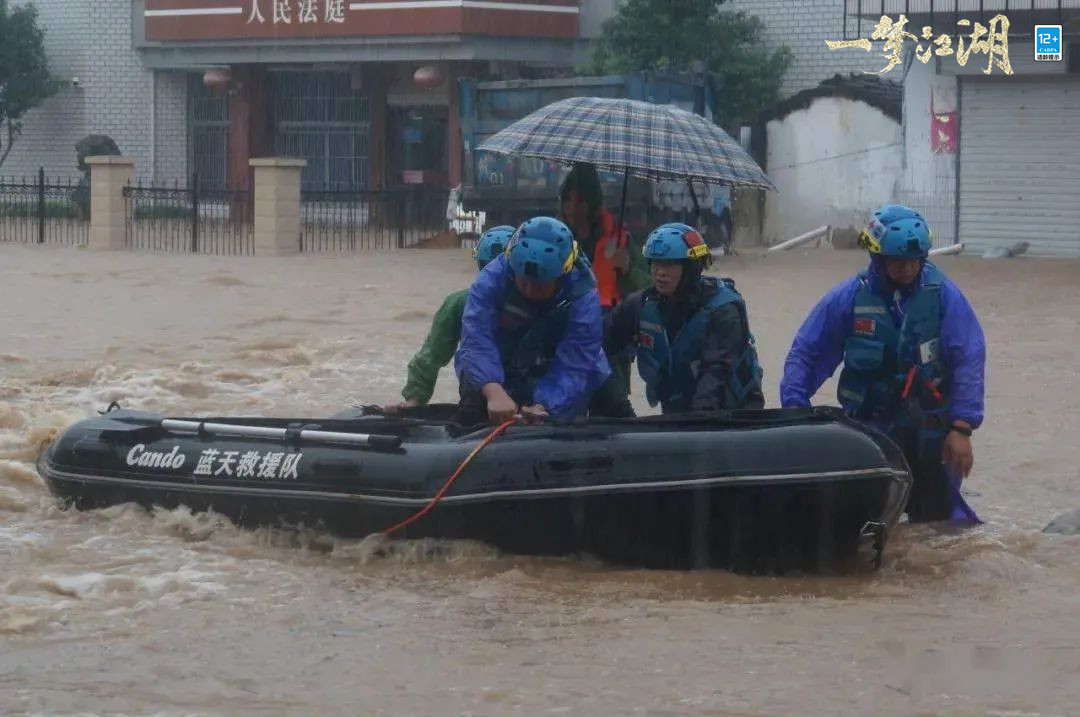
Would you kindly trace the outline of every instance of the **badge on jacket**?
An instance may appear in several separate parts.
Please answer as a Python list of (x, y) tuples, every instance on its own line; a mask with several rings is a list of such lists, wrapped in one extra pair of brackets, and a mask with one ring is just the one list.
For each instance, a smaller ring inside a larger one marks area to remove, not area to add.
[(924, 365), (937, 360), (939, 355), (940, 347), (940, 340), (937, 338), (919, 344), (920, 363)]
[(876, 333), (876, 320), (869, 318), (856, 318), (854, 322), (854, 332), (861, 335), (872, 336)]

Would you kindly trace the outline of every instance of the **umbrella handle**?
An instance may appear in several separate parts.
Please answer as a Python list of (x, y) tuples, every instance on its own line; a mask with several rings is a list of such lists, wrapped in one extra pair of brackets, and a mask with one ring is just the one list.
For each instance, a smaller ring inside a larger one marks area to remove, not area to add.
[(688, 178), (687, 182), (689, 193), (693, 203), (694, 209), (694, 225), (697, 229), (700, 221), (700, 208), (696, 193), (693, 187), (692, 180)]
[(623, 229), (627, 192), (629, 173), (629, 167), (625, 167), (624, 179), (622, 187), (620, 208), (617, 228), (616, 233), (617, 241), (621, 241)]

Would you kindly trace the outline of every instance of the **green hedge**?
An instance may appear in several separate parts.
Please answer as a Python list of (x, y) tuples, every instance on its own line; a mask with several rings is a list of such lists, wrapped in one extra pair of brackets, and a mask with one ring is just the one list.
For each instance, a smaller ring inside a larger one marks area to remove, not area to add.
[[(191, 207), (178, 206), (174, 204), (144, 204), (135, 206), (134, 213), (134, 219), (153, 220), (177, 219), (182, 220), (191, 218)], [(36, 199), (29, 199), (25, 201), (0, 201), (0, 217), (9, 218), (37, 219), (38, 205)], [(71, 201), (45, 201), (45, 216), (50, 219), (79, 219), (79, 206)]]
[[(36, 219), (38, 210), (38, 203), (35, 198), (27, 201), (14, 202), (10, 201), (0, 201), (0, 217)], [(79, 207), (71, 201), (45, 201), (45, 214), (47, 218), (56, 219), (75, 219), (79, 217)]]
[(192, 216), (192, 211), (190, 207), (178, 206), (174, 204), (142, 204), (136, 206), (133, 213), (135, 219), (153, 220), (176, 219), (188, 219)]

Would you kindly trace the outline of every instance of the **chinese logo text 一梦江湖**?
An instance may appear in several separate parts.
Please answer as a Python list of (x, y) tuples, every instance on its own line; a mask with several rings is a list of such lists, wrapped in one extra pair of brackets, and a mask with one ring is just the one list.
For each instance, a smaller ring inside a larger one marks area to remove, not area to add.
[[(991, 19), (989, 30), (976, 21), (970, 36), (970, 44), (965, 46), (964, 38), (960, 36), (955, 54), (958, 64), (964, 67), (972, 53), (987, 53), (989, 60), (983, 74), (990, 74), (995, 64), (1007, 74), (1013, 74), (1008, 52), (1008, 39), (1009, 21), (1004, 15), (998, 14)], [(905, 38), (920, 39), (914, 34), (904, 30), (909, 18), (902, 14), (895, 23), (887, 16), (882, 16), (869, 39), (865, 38), (847, 41), (825, 41), (830, 50), (855, 47), (870, 51), (872, 47), (871, 40), (886, 40), (883, 56), (888, 60), (887, 67), (872, 74), (885, 74), (901, 62), (900, 54)], [(918, 44), (915, 54), (916, 58), (926, 64), (932, 55), (945, 56), (953, 54), (952, 37), (943, 32), (924, 49), (922, 43)], [(924, 26), (921, 34), (923, 40), (930, 40), (934, 33), (930, 26)], [(958, 26), (967, 27), (972, 24), (968, 19), (958, 21)]]

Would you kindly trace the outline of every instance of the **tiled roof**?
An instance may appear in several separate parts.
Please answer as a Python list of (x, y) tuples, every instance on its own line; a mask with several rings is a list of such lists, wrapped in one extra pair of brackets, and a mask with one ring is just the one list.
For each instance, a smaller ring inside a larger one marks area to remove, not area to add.
[(804, 90), (782, 101), (762, 115), (761, 120), (766, 121), (781, 119), (795, 111), (808, 108), (815, 99), (826, 97), (842, 97), (857, 101), (861, 101), (876, 108), (897, 122), (901, 122), (903, 89), (901, 82), (885, 79), (878, 75), (861, 73), (852, 73), (848, 75), (837, 74), (823, 81), (816, 87)]

